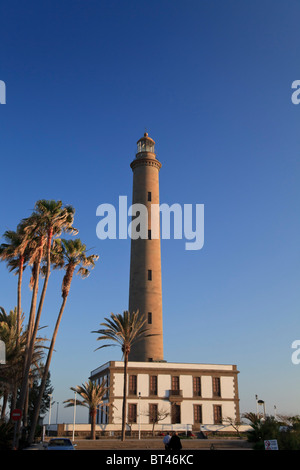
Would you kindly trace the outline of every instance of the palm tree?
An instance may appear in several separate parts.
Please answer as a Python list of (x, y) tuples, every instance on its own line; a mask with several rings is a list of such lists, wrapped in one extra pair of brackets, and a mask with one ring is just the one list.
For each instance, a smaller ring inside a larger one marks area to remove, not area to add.
[(37, 332), (46, 292), (50, 275), (51, 261), (51, 250), (53, 237), (61, 235), (62, 231), (68, 233), (77, 233), (77, 230), (72, 227), (75, 212), (72, 206), (63, 207), (62, 202), (60, 201), (48, 200), (38, 200), (35, 205), (35, 209), (32, 215), (28, 218), (23, 220), (22, 222), (25, 227), (25, 231), (33, 233), (39, 237), (41, 249), (39, 253), (39, 257), (34, 259), (36, 262), (33, 271), (33, 283), (38, 280), (41, 267), (41, 262), (43, 258), (46, 260), (46, 268), (43, 273), (45, 277), (37, 314), (31, 340), (34, 344), (34, 337)]
[[(69, 233), (78, 231), (72, 227), (75, 212), (72, 206), (67, 206), (63, 207), (62, 201), (46, 200), (40, 200), (36, 202), (33, 214), (28, 219), (23, 219), (22, 224), (26, 233), (38, 238), (38, 256), (35, 256), (33, 263), (34, 284), (32, 300), (30, 312), (28, 343), (25, 359), (24, 373), (19, 400), (19, 408), (23, 409), (28, 388), (29, 374), (32, 358), (34, 345), (38, 329), (50, 274), (51, 264), (51, 250), (53, 237), (58, 236), (63, 232)], [(46, 263), (45, 277), (37, 311), (35, 319), (35, 313), (37, 298), (38, 287), (41, 264), (44, 256)]]
[(96, 340), (112, 340), (115, 344), (109, 344), (100, 346), (97, 350), (104, 347), (120, 345), (123, 354), (124, 366), (123, 402), (122, 413), (122, 440), (125, 440), (126, 407), (127, 399), (127, 377), (128, 359), (131, 348), (133, 344), (140, 340), (142, 336), (153, 336), (144, 334), (149, 329), (145, 327), (146, 320), (141, 317), (138, 311), (130, 313), (130, 312), (124, 310), (123, 315), (119, 314), (116, 315), (111, 312), (111, 319), (105, 318), (105, 322), (100, 324), (103, 328), (93, 332), (101, 335)]
[[(21, 310), (21, 288), (22, 284), (23, 272), (25, 268), (26, 256), (26, 249), (28, 245), (29, 241), (24, 231), (24, 226), (20, 225), (16, 231), (10, 230), (6, 231), (3, 236), (6, 242), (0, 245), (0, 260), (6, 261), (8, 268), (10, 272), (14, 272), (18, 277), (17, 302), (17, 333), (21, 332), (20, 331), (21, 317), (22, 308)], [(16, 340), (19, 341), (19, 334), (17, 334)]]
[[(21, 316), (21, 325), (17, 325), (17, 308), (11, 310), (9, 314), (7, 314), (4, 308), (0, 306), (0, 340), (4, 342), (6, 351), (6, 364), (0, 367), (0, 381), (2, 385), (4, 394), (4, 404), (2, 412), (4, 416), (9, 394), (11, 397), (11, 408), (15, 408), (17, 389), (22, 372), (22, 354), (24, 350), (26, 342), (26, 336), (22, 334), (22, 338), (18, 332), (18, 328), (22, 329), (23, 316)], [(17, 335), (20, 338), (17, 340)]]
[[(36, 267), (36, 259), (41, 251), (41, 249), (38, 245), (36, 239), (34, 239), (32, 231), (28, 230), (27, 223), (24, 219), (18, 226), (16, 231), (10, 230), (6, 231), (3, 236), (6, 242), (0, 245), (0, 260), (5, 261), (10, 272), (14, 272), (18, 277), (17, 304), (17, 323), (16, 340), (17, 346), (20, 338), (21, 326), (22, 321), (21, 294), (22, 281), (23, 277), (23, 272), (27, 264), (34, 264)], [(30, 314), (29, 327), (26, 338), (27, 338), (27, 345), (23, 355), (26, 359), (30, 338), (30, 332), (32, 313)], [(32, 302), (32, 307), (34, 307), (37, 294), (37, 286), (36, 286)], [(15, 389), (13, 395), (15, 398), (17, 395), (17, 389)], [(23, 369), (25, 372), (25, 361), (24, 359)], [(14, 400), (13, 403), (15, 405)]]
[[(1, 367), (0, 381), (3, 385), (4, 383), (5, 399), (10, 392), (12, 394), (11, 403), (11, 410), (15, 408), (16, 402), (16, 392), (21, 382), (23, 369), (23, 358), (27, 340), (27, 330), (23, 330), (23, 325), (24, 315), (21, 316), (20, 328), (20, 332), (18, 332), (17, 321), (17, 308), (11, 310), (9, 314), (7, 314), (4, 308), (0, 306), (0, 339), (4, 341), (6, 346), (6, 365)], [(35, 344), (33, 358), (33, 364), (37, 369), (37, 363), (41, 360), (43, 347), (44, 338), (37, 337)], [(16, 336), (19, 335), (19, 340), (16, 342)], [(5, 413), (5, 408), (4, 406), (3, 414)]]
[(48, 353), (39, 393), (32, 422), (29, 440), (31, 443), (34, 438), (35, 429), (37, 424), (41, 402), (51, 361), (59, 327), (66, 304), (75, 270), (78, 268), (77, 272), (82, 278), (86, 278), (90, 273), (89, 269), (94, 268), (98, 255), (91, 255), (87, 256), (86, 251), (86, 245), (83, 244), (80, 239), (70, 240), (63, 240), (57, 240), (55, 245), (56, 251), (53, 255), (53, 260), (56, 268), (63, 268), (66, 272), (63, 278), (61, 290), (62, 290), (62, 302), (57, 319)]
[[(83, 406), (89, 408), (91, 419), (91, 439), (95, 440), (96, 436), (96, 419), (97, 409), (104, 406), (103, 399), (110, 387), (106, 387), (106, 380), (99, 385), (89, 380), (80, 386), (76, 386), (75, 388), (71, 387), (71, 390), (77, 393), (81, 396), (83, 400), (81, 401), (77, 399), (69, 399), (64, 401), (64, 403), (67, 403), (66, 407), (70, 407), (76, 405)], [(107, 403), (106, 406), (110, 406)]]

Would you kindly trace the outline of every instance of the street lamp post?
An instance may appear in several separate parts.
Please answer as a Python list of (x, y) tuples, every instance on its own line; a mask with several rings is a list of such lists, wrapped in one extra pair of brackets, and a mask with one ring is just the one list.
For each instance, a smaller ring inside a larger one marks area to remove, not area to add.
[(138, 397), (138, 439), (140, 440), (141, 433), (140, 426), (141, 425), (140, 420), (140, 404), (141, 392), (139, 392)]
[(49, 398), (50, 396), (49, 411), (49, 416), (48, 431), (48, 435), (50, 435), (50, 431), (51, 417), (51, 406), (52, 394), (48, 394)]
[(258, 400), (258, 404), (263, 406), (263, 413), (264, 419), (266, 415), (265, 406), (265, 402), (262, 400)]
[(76, 390), (74, 393), (75, 393), (74, 409), (73, 420), (73, 437), (72, 439), (74, 443), (75, 432), (75, 428), (76, 412), (76, 392), (77, 394)]
[(57, 406), (56, 419), (56, 425), (58, 425), (58, 414), (59, 402), (57, 402)]

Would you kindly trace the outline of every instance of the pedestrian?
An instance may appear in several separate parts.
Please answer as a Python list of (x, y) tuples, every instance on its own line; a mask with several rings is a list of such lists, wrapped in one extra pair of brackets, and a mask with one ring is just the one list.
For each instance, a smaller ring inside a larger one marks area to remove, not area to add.
[(180, 439), (177, 433), (178, 432), (174, 432), (170, 440), (169, 445), (169, 450), (174, 451), (172, 452), (177, 452), (181, 450), (182, 448), (181, 440)]
[(169, 432), (167, 432), (163, 439), (163, 442), (165, 446), (165, 449), (166, 451), (169, 450), (169, 444), (171, 437)]

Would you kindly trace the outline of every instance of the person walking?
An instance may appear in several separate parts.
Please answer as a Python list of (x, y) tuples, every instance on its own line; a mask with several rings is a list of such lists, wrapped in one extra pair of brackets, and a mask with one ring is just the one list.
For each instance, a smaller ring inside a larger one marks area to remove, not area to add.
[(165, 449), (166, 451), (169, 450), (169, 443), (171, 439), (170, 433), (168, 432), (167, 432), (163, 439), (163, 444), (165, 445)]
[(169, 450), (174, 451), (172, 452), (177, 452), (181, 450), (182, 448), (181, 440), (180, 439), (177, 433), (178, 432), (174, 432), (170, 440), (169, 445)]

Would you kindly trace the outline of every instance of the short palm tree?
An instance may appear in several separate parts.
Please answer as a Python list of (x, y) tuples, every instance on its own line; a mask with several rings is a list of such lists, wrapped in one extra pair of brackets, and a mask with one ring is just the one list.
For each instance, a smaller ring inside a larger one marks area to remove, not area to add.
[[(91, 419), (91, 439), (96, 440), (96, 419), (97, 411), (99, 407), (104, 406), (103, 398), (104, 398), (109, 388), (106, 385), (106, 381), (104, 381), (100, 384), (96, 384), (95, 382), (89, 381), (79, 386), (74, 387), (76, 388), (71, 387), (71, 391), (72, 390), (81, 396), (82, 400), (74, 399), (70, 399), (63, 401), (66, 403), (66, 407), (70, 407), (76, 405), (83, 406), (89, 408), (90, 415)], [(110, 404), (104, 404), (107, 406)]]
[(123, 354), (124, 364), (124, 375), (123, 396), (122, 419), (122, 440), (125, 440), (126, 409), (127, 397), (127, 378), (128, 358), (132, 345), (138, 341), (144, 336), (153, 336), (144, 334), (149, 330), (145, 327), (146, 320), (141, 317), (138, 311), (130, 313), (129, 311), (124, 311), (123, 315), (119, 314), (116, 315), (111, 313), (111, 319), (105, 318), (105, 322), (100, 324), (103, 328), (93, 332), (101, 335), (96, 340), (110, 340), (114, 342), (112, 344), (102, 345), (98, 349), (105, 347), (120, 345)]
[[(23, 326), (24, 314), (21, 315), (20, 330), (18, 332), (17, 321), (17, 308), (11, 310), (9, 314), (7, 314), (4, 308), (0, 307), (0, 339), (4, 341), (6, 346), (6, 365), (2, 366), (0, 374), (0, 382), (5, 385), (5, 397), (11, 392), (11, 409), (16, 408), (16, 393), (21, 381), (23, 369), (23, 360), (27, 339), (28, 330), (23, 330)], [(36, 337), (33, 358), (33, 366), (37, 367), (38, 362), (41, 360), (43, 352), (45, 338)], [(19, 335), (19, 340), (16, 342), (16, 336)]]
[(29, 438), (29, 442), (33, 442), (35, 430), (38, 420), (40, 407), (48, 374), (56, 340), (59, 327), (66, 304), (75, 270), (77, 269), (77, 274), (84, 278), (88, 277), (90, 273), (90, 269), (94, 268), (96, 259), (98, 261), (98, 255), (91, 255), (87, 256), (86, 247), (81, 241), (80, 239), (75, 239), (63, 240), (56, 240), (55, 249), (52, 260), (56, 268), (63, 268), (66, 272), (63, 278), (62, 285), (62, 303), (58, 315), (51, 342), (48, 353), (46, 362), (35, 409)]
[[(4, 308), (0, 307), (0, 340), (5, 343), (6, 355), (6, 364), (1, 367), (0, 372), (0, 383), (2, 384), (4, 391), (4, 406), (3, 415), (4, 415), (8, 397), (11, 395), (11, 407), (14, 408), (16, 404), (17, 390), (22, 372), (22, 356), (24, 352), (26, 341), (26, 334), (23, 334), (22, 330), (23, 314), (21, 317), (21, 321), (17, 320), (17, 308), (11, 310), (9, 314), (7, 314)], [(18, 331), (20, 327), (20, 332)]]

